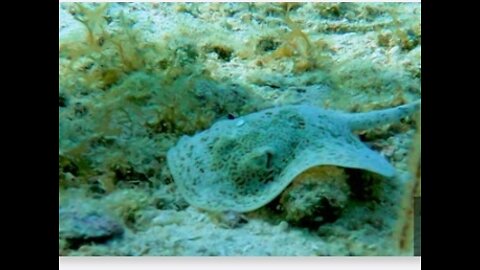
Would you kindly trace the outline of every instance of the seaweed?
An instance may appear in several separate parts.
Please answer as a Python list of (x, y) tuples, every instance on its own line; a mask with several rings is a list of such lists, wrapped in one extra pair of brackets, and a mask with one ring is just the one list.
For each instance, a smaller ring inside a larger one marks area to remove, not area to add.
[[(111, 28), (107, 18), (107, 13), (110, 3), (105, 3), (89, 7), (85, 4), (75, 3), (70, 6), (69, 11), (73, 18), (84, 26), (86, 30), (86, 39), (82, 42), (60, 42), (60, 56), (71, 61), (63, 67), (65, 68), (64, 74), (75, 73), (83, 75), (77, 80), (88, 89), (100, 89), (105, 90), (120, 80), (125, 74), (140, 69), (145, 65), (142, 53), (137, 47), (140, 37), (140, 33), (132, 29), (126, 17), (123, 13), (119, 14), (115, 21), (118, 29)], [(73, 79), (69, 77), (65, 81)]]
[(411, 255), (412, 247), (414, 243), (413, 239), (414, 231), (414, 213), (415, 209), (414, 200), (415, 197), (421, 197), (421, 117), (419, 113), (417, 116), (417, 130), (413, 140), (413, 144), (409, 156), (408, 164), (409, 163), (410, 178), (404, 186), (402, 201), (398, 213), (397, 227), (393, 237), (394, 245), (401, 254), (406, 254)]
[(289, 13), (293, 6), (297, 6), (290, 3), (283, 3), (282, 5), (284, 13), (282, 17), (283, 21), (288, 27), (290, 30), (288, 33), (280, 35), (280, 41), (271, 37), (265, 37), (261, 39), (257, 45), (257, 50), (267, 52), (271, 51), (267, 56), (260, 60), (259, 64), (264, 65), (272, 61), (286, 58), (287, 59), (292, 59), (294, 64), (292, 70), (295, 73), (302, 73), (314, 70), (320, 68), (325, 68), (331, 61), (329, 54), (329, 43), (321, 39), (312, 42), (308, 35), (300, 28), (299, 24), (296, 23), (290, 18)]

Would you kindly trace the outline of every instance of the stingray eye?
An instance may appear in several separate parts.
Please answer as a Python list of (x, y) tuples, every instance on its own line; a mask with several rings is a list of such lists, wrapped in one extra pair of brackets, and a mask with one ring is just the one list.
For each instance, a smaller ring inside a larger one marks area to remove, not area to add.
[(266, 167), (267, 169), (271, 169), (273, 164), (273, 152), (269, 151), (266, 151)]
[(274, 153), (272, 149), (265, 147), (264, 147), (257, 149), (253, 150), (250, 154), (246, 155), (244, 160), (243, 162), (246, 167), (246, 169), (250, 170), (259, 171), (266, 171), (270, 170), (273, 166), (273, 163)]

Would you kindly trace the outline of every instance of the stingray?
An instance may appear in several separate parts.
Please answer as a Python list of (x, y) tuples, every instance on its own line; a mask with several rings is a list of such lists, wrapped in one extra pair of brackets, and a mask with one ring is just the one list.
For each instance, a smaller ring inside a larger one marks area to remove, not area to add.
[(188, 203), (196, 207), (211, 211), (224, 211), (247, 212), (260, 208), (276, 198), (300, 174), (313, 167), (328, 165), (365, 170), (390, 178), (394, 176), (396, 172), (393, 166), (380, 154), (372, 150), (355, 135), (352, 131), (369, 129), (398, 121), (418, 110), (421, 103), (417, 101), (412, 103), (392, 108), (362, 113), (349, 113), (323, 109), (310, 105), (285, 105), (264, 110), (233, 119), (218, 121), (208, 129), (192, 136), (182, 136), (175, 146), (168, 150), (167, 163), (179, 191)]

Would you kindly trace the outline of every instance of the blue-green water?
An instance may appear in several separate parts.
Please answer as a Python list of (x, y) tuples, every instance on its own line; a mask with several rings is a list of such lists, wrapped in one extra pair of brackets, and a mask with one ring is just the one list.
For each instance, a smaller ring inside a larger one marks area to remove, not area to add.
[[(398, 248), (399, 242), (413, 242), (413, 232), (401, 229), (413, 224), (411, 218), (403, 215), (405, 196), (411, 196), (410, 159), (415, 159), (413, 137), (418, 129), (419, 119), (416, 113), (408, 114), (402, 121), (354, 131), (352, 137), (393, 167), (395, 175), (384, 176), (368, 173), (365, 166), (355, 170), (345, 169), (337, 156), (352, 160), (355, 155), (341, 147), (335, 148), (327, 163), (338, 166), (325, 171), (321, 166), (308, 171), (305, 164), (323, 158), (314, 156), (321, 151), (314, 147), (295, 148), (326, 137), (306, 136), (302, 129), (310, 127), (310, 122), (295, 114), (264, 120), (266, 124), (258, 125), (247, 116), (266, 109), (296, 104), (306, 104), (322, 109), (348, 113), (362, 113), (411, 104), (421, 98), (421, 8), (419, 3), (297, 3), (125, 3), (85, 4), (63, 3), (59, 5), (60, 20), (59, 71), (59, 188), (59, 254), (63, 256), (99, 255), (104, 256), (189, 256), (244, 256), (413, 255), (413, 243)], [(179, 148), (183, 161), (171, 164), (192, 164), (181, 168), (168, 166), (168, 153), (183, 136), (193, 136), (209, 129), (222, 121), (234, 121), (235, 125), (204, 139), (221, 138), (203, 146), (203, 141)], [(303, 166), (285, 185), (274, 192), (277, 176)], [(317, 128), (331, 132), (338, 129), (323, 124)], [(241, 208), (247, 197), (254, 207)], [(182, 190), (178, 184), (192, 183)], [(251, 191), (242, 188), (245, 182)], [(256, 203), (266, 196), (265, 203)]]

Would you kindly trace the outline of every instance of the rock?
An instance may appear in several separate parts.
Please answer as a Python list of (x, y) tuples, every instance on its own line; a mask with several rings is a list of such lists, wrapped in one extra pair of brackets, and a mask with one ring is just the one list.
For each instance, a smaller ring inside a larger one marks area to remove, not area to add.
[(324, 223), (334, 221), (340, 214), (348, 202), (350, 190), (346, 181), (348, 176), (342, 168), (331, 166), (321, 166), (305, 172), (296, 179), (282, 194), (280, 200), (282, 207), (285, 211), (287, 221), (295, 225), (310, 226), (314, 227)]
[(70, 248), (75, 248), (90, 242), (102, 243), (122, 234), (124, 230), (122, 224), (112, 217), (104, 213), (93, 211), (84, 211), (77, 209), (64, 209), (60, 208), (59, 213), (59, 226), (60, 224), (59, 233), (60, 238), (68, 241), (70, 245)]

